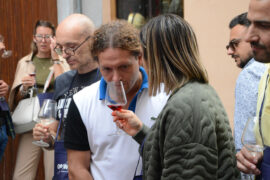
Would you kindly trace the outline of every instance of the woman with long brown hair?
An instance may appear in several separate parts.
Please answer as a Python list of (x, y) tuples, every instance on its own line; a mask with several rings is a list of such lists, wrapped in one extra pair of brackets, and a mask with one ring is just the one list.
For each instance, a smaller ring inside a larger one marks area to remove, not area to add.
[(150, 128), (146, 127), (137, 117), (133, 112), (127, 110), (113, 111), (114, 119), (120, 128), (133, 137), (137, 142), (141, 144), (140, 148), (143, 159), (143, 179), (221, 179), (233, 180), (239, 175), (236, 166), (235, 151), (233, 139), (227, 115), (219, 98), (215, 91), (208, 83), (207, 74), (200, 61), (198, 47), (196, 37), (191, 27), (187, 22), (177, 15), (168, 14), (159, 16), (150, 20), (143, 28), (140, 34), (142, 44), (144, 52), (144, 65), (147, 71), (149, 78), (149, 94), (153, 96), (164, 86), (166, 91), (170, 96), (166, 105), (155, 120), (155, 124)]

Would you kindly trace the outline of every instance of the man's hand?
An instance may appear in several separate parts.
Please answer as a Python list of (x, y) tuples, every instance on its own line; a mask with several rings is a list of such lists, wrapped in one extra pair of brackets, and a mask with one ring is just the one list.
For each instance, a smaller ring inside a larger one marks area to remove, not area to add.
[(56, 46), (56, 42), (55, 37), (51, 37), (50, 39), (51, 41), (50, 46), (51, 52), (51, 56), (53, 60), (59, 61), (59, 56), (58, 55), (54, 50), (54, 49)]
[(9, 87), (7, 84), (8, 83), (6, 83), (2, 80), (0, 80), (0, 97), (3, 96), (5, 96), (7, 94)]
[(48, 127), (46, 127), (41, 124), (36, 124), (34, 128), (33, 129), (33, 139), (36, 140), (43, 140), (48, 143), (50, 140), (50, 135)]
[(3, 42), (0, 42), (0, 51), (4, 50), (5, 48), (5, 46)]
[(24, 77), (23, 77), (21, 81), (22, 81), (23, 89), (24, 90), (26, 90), (30, 87), (34, 86), (35, 82), (35, 77), (29, 75)]
[(261, 173), (259, 169), (255, 166), (261, 161), (263, 155), (261, 154), (263, 153), (256, 152), (255, 155), (253, 154), (244, 147), (236, 154), (237, 162), (237, 166), (239, 170), (247, 174), (252, 174), (259, 175)]

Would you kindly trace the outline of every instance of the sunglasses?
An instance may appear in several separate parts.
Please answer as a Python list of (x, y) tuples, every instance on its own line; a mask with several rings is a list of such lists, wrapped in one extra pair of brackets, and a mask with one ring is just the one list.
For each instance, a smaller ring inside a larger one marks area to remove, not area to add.
[(233, 41), (232, 39), (226, 47), (227, 51), (229, 48), (232, 49), (234, 52), (235, 50), (235, 49), (238, 45), (240, 43), (241, 39), (233, 39)]

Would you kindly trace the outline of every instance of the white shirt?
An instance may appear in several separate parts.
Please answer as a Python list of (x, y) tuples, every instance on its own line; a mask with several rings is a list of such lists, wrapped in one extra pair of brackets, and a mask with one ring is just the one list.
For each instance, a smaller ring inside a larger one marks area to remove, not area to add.
[[(91, 154), (90, 172), (95, 180), (132, 180), (134, 176), (136, 167), (139, 157), (139, 144), (128, 135), (123, 132), (124, 135), (116, 136), (108, 136), (116, 130), (116, 126), (111, 115), (112, 111), (105, 104), (104, 100), (99, 100), (99, 87), (100, 81), (90, 86), (85, 88), (76, 94), (73, 97), (87, 131), (88, 138)], [(166, 102), (168, 97), (165, 93), (161, 93), (153, 97), (149, 97), (148, 93), (148, 89), (143, 89), (137, 98), (135, 113), (145, 125), (150, 127), (155, 122), (150, 117), (157, 117), (161, 111)], [(140, 174), (142, 168), (140, 162), (136, 175)]]

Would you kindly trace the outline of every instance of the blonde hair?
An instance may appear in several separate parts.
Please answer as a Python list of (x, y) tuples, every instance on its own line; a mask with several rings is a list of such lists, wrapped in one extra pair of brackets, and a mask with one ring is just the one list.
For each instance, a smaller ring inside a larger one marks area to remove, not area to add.
[(171, 14), (164, 14), (166, 15), (161, 15), (150, 20), (142, 29), (140, 36), (144, 52), (144, 57), (149, 79), (149, 95), (155, 95), (160, 89), (160, 84), (164, 82), (166, 94), (169, 93), (177, 88), (179, 88), (189, 81), (197, 81), (203, 83), (208, 83), (207, 74), (199, 59), (199, 52), (196, 37), (190, 25), (179, 16)]

